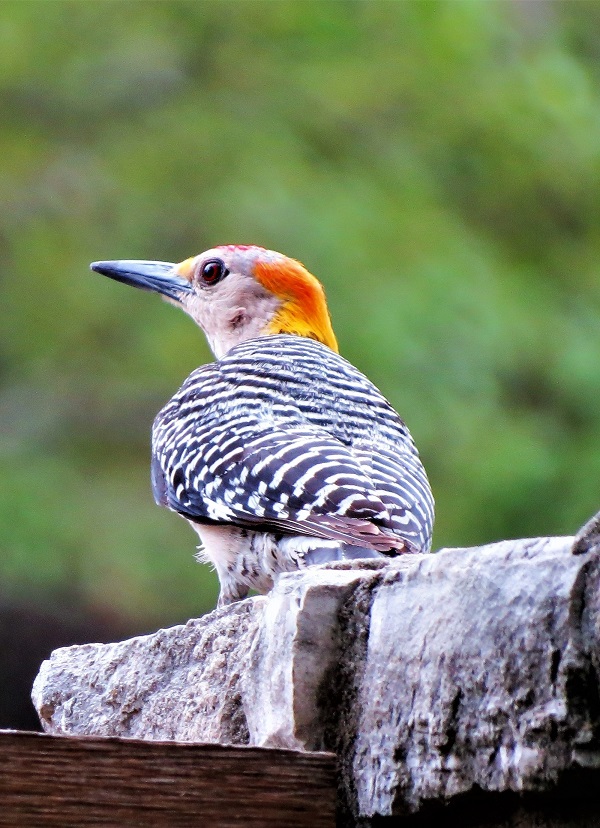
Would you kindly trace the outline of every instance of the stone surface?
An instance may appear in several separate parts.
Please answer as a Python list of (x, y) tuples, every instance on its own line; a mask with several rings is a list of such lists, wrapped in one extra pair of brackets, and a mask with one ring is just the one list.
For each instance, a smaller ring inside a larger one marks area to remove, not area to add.
[(267, 599), (261, 597), (250, 599), (186, 624), (114, 644), (91, 644), (58, 649), (43, 663), (34, 685), (32, 697), (45, 731), (52, 734), (96, 735), (236, 744), (248, 744), (249, 736), (240, 693), (240, 673), (245, 669), (251, 645)]
[(585, 672), (589, 663), (576, 609), (583, 582), (593, 576), (588, 564), (571, 554), (572, 539), (557, 538), (523, 543), (518, 547), (506, 542), (478, 549), (446, 551), (389, 574), (379, 588), (372, 604), (368, 649), (358, 705), (360, 716), (355, 747), (354, 769), (360, 813), (391, 813), (398, 809), (416, 808), (422, 801), (455, 796), (477, 785), (485, 790), (535, 790), (571, 765), (574, 744), (587, 738), (589, 711), (577, 716), (574, 708), (585, 704)]
[(74, 647), (56, 651), (42, 667), (32, 693), (44, 727), (50, 733), (112, 735), (285, 747), (300, 750), (335, 749), (340, 763), (340, 824), (369, 824), (370, 817), (409, 813), (474, 792), (533, 792), (558, 785), (566, 771), (597, 768), (600, 783), (600, 657), (599, 522), (592, 520), (576, 538), (549, 538), (508, 541), (472, 549), (449, 549), (430, 556), (404, 556), (389, 563), (381, 561), (333, 565), (281, 576), (269, 596), (250, 599), (183, 626), (117, 644)]
[(357, 569), (323, 571), (319, 566), (308, 570), (300, 580), (295, 572), (282, 575), (270, 596), (262, 618), (260, 629), (253, 642), (250, 660), (242, 681), (244, 702), (252, 744), (301, 750), (324, 750), (326, 746), (323, 718), (319, 695), (329, 674), (341, 656), (338, 615), (342, 604), (359, 584), (369, 579), (369, 570)]

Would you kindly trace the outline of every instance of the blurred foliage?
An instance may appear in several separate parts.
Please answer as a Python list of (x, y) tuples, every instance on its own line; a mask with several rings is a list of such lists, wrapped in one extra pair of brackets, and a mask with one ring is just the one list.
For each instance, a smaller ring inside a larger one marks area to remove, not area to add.
[(370, 0), (163, 2), (33, 2), (0, 3), (0, 201), (1, 308), (0, 345), (0, 588), (10, 596), (71, 601), (140, 618), (146, 624), (177, 622), (215, 606), (216, 576), (193, 561), (195, 536), (180, 518), (154, 506), (149, 486), (149, 430), (154, 415), (192, 369), (211, 357), (201, 334), (188, 319), (154, 298), (89, 273), (90, 260), (116, 258), (180, 260), (221, 242), (258, 243), (301, 259), (325, 284), (342, 352), (380, 386), (407, 421), (419, 446), (437, 498), (436, 546), (481, 543), (504, 537), (574, 532), (600, 505), (600, 4), (584, 2), (378, 2)]

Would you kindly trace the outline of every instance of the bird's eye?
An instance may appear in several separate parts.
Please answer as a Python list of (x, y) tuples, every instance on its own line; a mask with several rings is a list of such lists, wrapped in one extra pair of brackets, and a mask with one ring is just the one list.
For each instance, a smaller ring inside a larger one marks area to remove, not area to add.
[(214, 285), (224, 278), (229, 272), (222, 261), (218, 259), (214, 259), (208, 261), (203, 264), (200, 270), (200, 276), (203, 282), (208, 285)]

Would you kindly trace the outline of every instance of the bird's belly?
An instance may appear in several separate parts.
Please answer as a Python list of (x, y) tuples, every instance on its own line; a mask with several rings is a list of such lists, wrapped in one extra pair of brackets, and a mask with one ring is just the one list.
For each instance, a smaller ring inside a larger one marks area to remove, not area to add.
[(265, 594), (272, 588), (275, 576), (279, 573), (293, 571), (315, 564), (357, 557), (379, 557), (378, 553), (365, 549), (360, 549), (338, 541), (299, 535), (282, 535), (253, 531), (226, 524), (218, 525), (197, 524), (189, 521), (201, 540), (198, 556), (199, 560), (210, 563), (215, 567), (222, 587), (220, 605), (244, 598), (250, 588)]
[[(275, 575), (279, 572), (298, 569), (298, 562), (282, 560), (279, 554), (275, 537), (270, 534), (255, 532), (227, 524), (219, 525), (196, 524), (190, 521), (201, 542), (198, 553), (198, 560), (212, 564), (217, 572), (222, 590), (222, 603), (229, 603), (233, 600), (244, 597), (250, 588), (265, 594), (272, 588)], [(224, 593), (232, 596), (230, 600), (223, 600)]]

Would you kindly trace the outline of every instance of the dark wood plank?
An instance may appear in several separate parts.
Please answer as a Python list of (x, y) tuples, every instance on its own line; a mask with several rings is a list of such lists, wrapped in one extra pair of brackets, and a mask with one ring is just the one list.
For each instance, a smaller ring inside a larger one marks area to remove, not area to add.
[(323, 753), (300, 753), (286, 750), (117, 739), (58, 737), (35, 733), (0, 731), (0, 826), (52, 827), (71, 828), (82, 826), (159, 826), (228, 828), (232, 826), (263, 826), (329, 828), (334, 825), (335, 795), (335, 756)]

